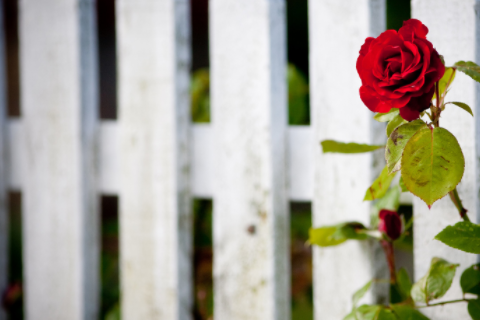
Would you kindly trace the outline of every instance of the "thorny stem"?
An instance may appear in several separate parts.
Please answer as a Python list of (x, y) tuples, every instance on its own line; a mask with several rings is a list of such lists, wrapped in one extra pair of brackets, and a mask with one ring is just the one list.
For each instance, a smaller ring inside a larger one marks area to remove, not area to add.
[(457, 300), (453, 300), (441, 302), (433, 304), (429, 304), (424, 306), (418, 306), (416, 307), (417, 309), (422, 308), (432, 307), (442, 305), (454, 303), (463, 302), (467, 302), (477, 300), (475, 299), (459, 299)]
[(392, 284), (396, 284), (397, 282), (396, 276), (395, 259), (394, 253), (393, 246), (392, 242), (385, 240), (381, 240), (380, 242), (384, 251), (387, 261), (389, 269), (390, 277), (390, 283)]
[(440, 106), (439, 87), (439, 82), (436, 82), (435, 85), (436, 102), (436, 106), (432, 111), (433, 123), (435, 127), (439, 127), (439, 119), (441, 111)]
[(471, 222), (470, 221), (470, 220), (468, 216), (467, 217), (467, 212), (468, 210), (464, 208), (461, 200), (459, 197), (456, 187), (454, 190), (449, 192), (449, 195), (452, 201), (458, 210), (461, 218), (465, 221)]

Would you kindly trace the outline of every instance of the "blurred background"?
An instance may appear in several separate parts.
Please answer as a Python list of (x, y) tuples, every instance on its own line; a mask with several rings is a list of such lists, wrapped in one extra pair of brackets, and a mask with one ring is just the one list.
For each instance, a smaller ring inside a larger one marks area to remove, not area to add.
[[(290, 125), (310, 125), (309, 97), (308, 20), (308, 0), (287, 0), (287, 13), (288, 71), (289, 106), (288, 117)], [(311, 224), (311, 203), (291, 203), (291, 270), (292, 320), (313, 320), (312, 263), (311, 248), (305, 244)], [(194, 221), (194, 308), (193, 312), (195, 320), (213, 320), (212, 257), (212, 199), (193, 199)], [(100, 203), (100, 209), (102, 225), (101, 288), (101, 319), (120, 319), (119, 304), (120, 291), (119, 287), (118, 218), (118, 198), (114, 195), (102, 195)], [(192, 50), (191, 85), (191, 108), (192, 122), (206, 123), (210, 122), (209, 70), (208, 0), (191, 0)], [(117, 112), (116, 75), (115, 0), (97, 0), (97, 12), (100, 85), (100, 100), (99, 117), (106, 121), (116, 119)], [(10, 211), (9, 257), (9, 286), (2, 296), (2, 304), (8, 311), (9, 319), (23, 319), (22, 303), (22, 239), (21, 216), (21, 196), (19, 192), (11, 191), (8, 198)], [(8, 100), (8, 117), (21, 117), (21, 111), (19, 99), (18, 38), (18, 0), (3, 0), (5, 18)], [(387, 29), (399, 29), (403, 21), (410, 18), (410, 0), (387, 0)], [(409, 255), (412, 250), (412, 236), (398, 247), (398, 255)], [(399, 211), (404, 214), (407, 221), (411, 218), (412, 210), (410, 206), (402, 206)]]

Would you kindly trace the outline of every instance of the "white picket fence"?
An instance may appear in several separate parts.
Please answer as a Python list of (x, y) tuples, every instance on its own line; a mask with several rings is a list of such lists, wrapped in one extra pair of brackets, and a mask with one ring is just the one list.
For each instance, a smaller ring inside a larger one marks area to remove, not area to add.
[[(358, 97), (360, 81), (354, 68), (359, 49), (366, 36), (376, 36), (385, 29), (385, 0), (309, 0), (311, 126), (287, 126), (285, 0), (210, 0), (210, 27), (212, 122), (207, 125), (191, 125), (189, 118), (189, 89), (190, 33), (188, 0), (117, 0), (118, 121), (98, 120), (98, 78), (94, 0), (20, 0), (19, 10), (21, 98), (22, 118), (7, 119), (0, 113), (0, 288), (6, 285), (6, 188), (23, 191), (25, 310), (27, 319), (97, 319), (99, 295), (99, 231), (98, 198), (100, 194), (119, 194), (120, 206), (121, 307), (123, 319), (191, 320), (192, 298), (192, 197), (211, 197), (214, 202), (214, 268), (215, 320), (286, 320), (290, 318), (289, 275), (289, 200), (313, 201), (314, 226), (348, 220), (369, 221), (369, 204), (362, 202), (364, 193), (379, 165), (371, 155), (323, 155), (318, 141), (329, 138), (346, 141), (377, 142), (383, 139), (382, 127), (371, 120), (372, 115)], [(314, 299), (316, 320), (338, 320), (348, 313), (351, 306), (350, 294), (382, 271), (383, 257), (370, 244), (353, 242), (334, 249), (314, 249)], [(421, 19), (430, 29), (429, 38), (449, 64), (461, 59), (480, 62), (478, 5), (476, 0), (413, 0), (411, 16)], [(441, 228), (458, 220), (454, 206), (444, 199), (429, 209), (416, 198), (414, 203), (415, 279), (424, 275), (432, 256), (443, 256), (464, 268), (476, 261), (478, 257), (453, 250), (431, 239)], [(441, 122), (458, 137), (466, 158), (466, 173), (458, 189), (473, 221), (478, 220), (480, 164), (479, 122), (460, 110), (448, 110)], [(462, 75), (458, 75), (450, 98), (471, 104), (479, 115), (478, 86)], [(465, 306), (452, 305), (427, 310), (432, 319), (468, 319)], [(5, 66), (0, 62), (0, 108), (5, 108)], [(459, 285), (446, 298), (460, 298)], [(1, 38), (0, 59), (5, 60)]]

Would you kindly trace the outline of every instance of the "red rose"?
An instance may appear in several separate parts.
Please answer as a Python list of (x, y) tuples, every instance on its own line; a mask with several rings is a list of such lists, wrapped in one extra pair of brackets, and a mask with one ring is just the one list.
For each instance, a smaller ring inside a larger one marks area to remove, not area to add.
[(361, 48), (356, 67), (362, 82), (360, 90), (360, 96), (365, 105), (372, 111), (384, 113), (390, 111), (391, 108), (399, 108), (401, 116), (406, 120), (411, 121), (419, 118), (420, 112), (428, 109), (435, 90), (435, 83), (442, 78), (445, 68), (437, 52), (426, 38), (429, 29), (417, 19), (411, 19), (404, 22), (399, 31), (391, 30), (386, 31), (376, 38), (368, 37)]
[(402, 232), (402, 222), (397, 212), (383, 209), (379, 213), (379, 217), (380, 219), (378, 227), (379, 231), (387, 235), (391, 240), (395, 240), (399, 238)]

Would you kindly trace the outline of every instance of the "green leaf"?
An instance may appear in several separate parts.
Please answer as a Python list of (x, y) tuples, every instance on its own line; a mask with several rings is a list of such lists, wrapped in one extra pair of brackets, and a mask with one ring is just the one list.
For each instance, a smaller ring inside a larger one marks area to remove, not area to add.
[(309, 242), (318, 246), (323, 247), (335, 246), (340, 244), (348, 240), (364, 240), (368, 238), (368, 234), (357, 232), (360, 230), (366, 229), (364, 225), (358, 222), (348, 222), (332, 226), (327, 226), (313, 229), (310, 229), (309, 234)]
[(474, 116), (472, 109), (466, 104), (461, 102), (449, 102), (444, 105), (449, 104), (453, 104), (461, 108), (469, 113), (473, 116)]
[(385, 113), (377, 113), (374, 117), (375, 120), (379, 122), (387, 122), (392, 120), (395, 116), (399, 115), (399, 109), (395, 108), (392, 108), (389, 112)]
[(393, 310), (386, 308), (381, 308), (377, 318), (375, 319), (378, 320), (398, 320), (398, 318), (395, 314)]
[(463, 251), (476, 254), (480, 254), (480, 226), (470, 222), (466, 221), (462, 221), (457, 223), (453, 226), (448, 226), (435, 236), (435, 239), (440, 241), (449, 246)]
[(472, 300), (468, 302), (468, 311), (470, 315), (473, 320), (480, 320), (480, 300), (476, 299), (478, 300)]
[(356, 309), (356, 318), (359, 320), (378, 320), (379, 315), (382, 309), (382, 306), (378, 305), (363, 305)]
[(401, 174), (404, 182), (408, 190), (431, 206), (434, 202), (443, 197), (455, 188), (460, 181), (464, 172), (465, 162), (462, 151), (455, 137), (448, 130), (441, 128), (437, 128), (431, 129), (427, 127), (418, 131), (406, 144), (401, 160)]
[(391, 134), (395, 129), (403, 124), (407, 123), (407, 121), (403, 119), (400, 115), (397, 115), (389, 122), (386, 128), (386, 133), (387, 137), (390, 137)]
[(405, 185), (402, 177), (400, 177), (399, 184), (399, 186), (402, 192), (408, 192), (408, 190)]
[(455, 67), (460, 71), (466, 74), (476, 81), (480, 83), (480, 65), (479, 67), (476, 63), (469, 61), (457, 61), (459, 62), (455, 63)]
[(334, 153), (361, 153), (374, 151), (386, 147), (381, 145), (373, 145), (354, 143), (347, 143), (339, 142), (332, 140), (325, 140), (321, 142), (324, 154), (329, 152)]
[[(445, 72), (442, 78), (440, 79), (439, 84), (439, 89), (440, 97), (441, 97), (447, 88), (447, 83), (449, 87), (453, 81), (455, 77), (455, 69), (451, 67), (447, 67), (446, 69), (445, 67)], [(435, 99), (436, 97), (436, 93), (435, 93), (432, 99)], [(449, 82), (450, 80), (450, 84)]]
[(396, 315), (398, 320), (428, 320), (430, 319), (417, 310), (410, 306), (401, 304), (395, 305), (395, 304), (391, 306)]
[(410, 292), (412, 287), (412, 284), (409, 276), (405, 268), (401, 268), (397, 273), (397, 283), (400, 293), (402, 296), (403, 300), (407, 300), (410, 296)]
[(367, 190), (363, 201), (370, 201), (375, 199), (382, 198), (386, 193), (389, 188), (392, 181), (396, 174), (389, 174), (387, 166), (385, 166), (381, 173), (373, 183)]
[(431, 300), (441, 298), (451, 286), (458, 264), (453, 264), (441, 258), (434, 257), (431, 262), (431, 265), (428, 273), (412, 286), (411, 294), (414, 301), (427, 303)]
[(352, 302), (354, 307), (356, 307), (357, 304), (362, 297), (367, 293), (370, 288), (372, 284), (372, 281), (370, 281), (367, 283), (361, 288), (354, 293), (352, 297)]
[(462, 274), (460, 279), (460, 283), (463, 293), (470, 293), (478, 295), (480, 295), (480, 264), (474, 264), (465, 270)]
[(387, 162), (387, 165), (389, 172), (393, 172), (397, 171), (401, 169), (401, 160), (404, 149), (407, 143), (412, 137), (416, 133), (423, 128), (428, 128), (425, 122), (417, 118), (417, 120), (404, 124), (398, 127), (392, 132), (387, 141), (385, 152), (385, 158)]

